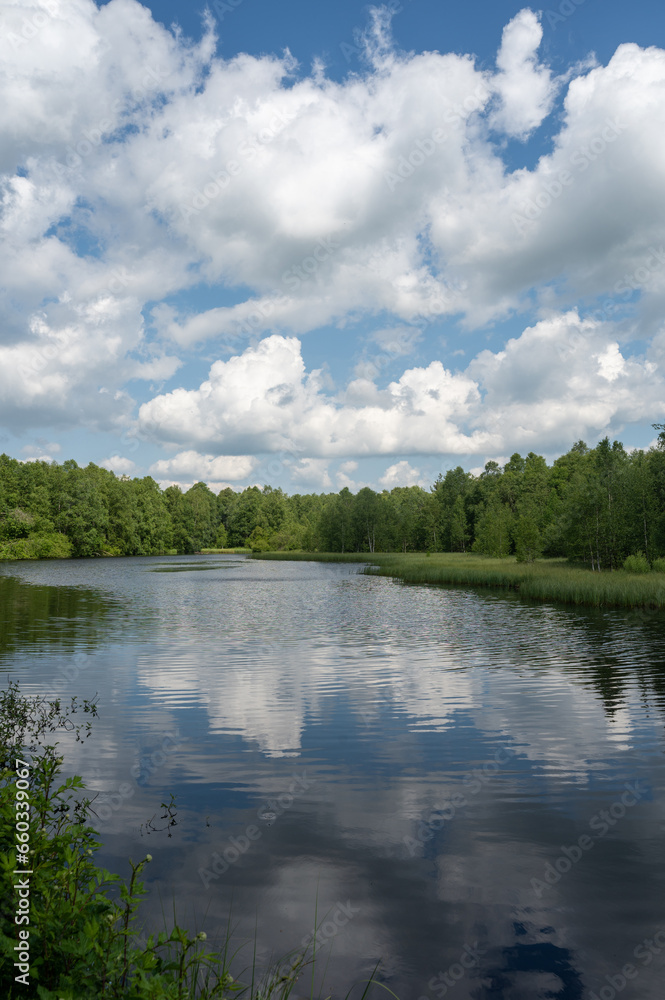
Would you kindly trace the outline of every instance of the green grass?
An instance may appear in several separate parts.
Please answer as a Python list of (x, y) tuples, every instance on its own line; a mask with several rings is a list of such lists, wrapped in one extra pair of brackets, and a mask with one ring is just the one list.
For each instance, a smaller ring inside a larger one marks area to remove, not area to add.
[(262, 559), (311, 560), (325, 562), (352, 562), (369, 563), (364, 573), (392, 577), (412, 584), (442, 584), (472, 587), (511, 589), (526, 598), (582, 605), (665, 608), (665, 573), (634, 574), (624, 570), (597, 572), (570, 564), (564, 559), (539, 560), (533, 563), (518, 563), (514, 557), (498, 559), (472, 554), (450, 553), (434, 553), (429, 556), (422, 553), (343, 553), (271, 552), (253, 556)]
[(250, 554), (252, 550), (248, 547), (237, 547), (233, 548), (202, 548), (198, 554)]
[(252, 557), (263, 559), (289, 561), (345, 562), (352, 563), (374, 562), (381, 558), (385, 559), (388, 555), (392, 558), (395, 554), (372, 555), (368, 553), (339, 553), (298, 551), (274, 551), (254, 552)]

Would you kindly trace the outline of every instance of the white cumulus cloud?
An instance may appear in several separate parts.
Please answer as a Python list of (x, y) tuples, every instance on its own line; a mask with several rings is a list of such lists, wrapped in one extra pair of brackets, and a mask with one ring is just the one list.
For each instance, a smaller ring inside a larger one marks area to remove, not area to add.
[[(573, 426), (589, 432), (658, 417), (662, 357), (665, 290), (665, 51), (623, 43), (605, 66), (574, 67), (563, 80), (538, 59), (543, 30), (535, 11), (519, 10), (499, 38), (496, 72), (480, 67), (471, 55), (437, 51), (401, 53), (392, 44), (386, 11), (375, 12), (366, 40), (367, 70), (340, 81), (327, 78), (320, 63), (309, 73), (296, 73), (291, 55), (219, 57), (211, 23), (197, 44), (165, 28), (137, 0), (18, 0), (4, 6), (0, 84), (0, 309), (0, 416), (18, 432), (40, 426), (120, 431), (130, 424), (141, 398), (140, 427), (151, 439), (203, 456), (193, 477), (211, 461), (296, 448), (300, 459), (502, 451), (506, 441), (567, 442)], [(450, 372), (440, 360), (409, 368), (386, 386), (378, 383), (386, 354), (394, 360), (421, 346), (408, 328), (459, 315), (470, 330), (517, 314), (527, 313), (526, 331), (499, 351), (480, 354), (463, 373)], [(297, 338), (331, 324), (348, 328), (360, 320), (380, 327), (352, 382), (336, 395), (326, 389), (322, 371), (306, 372)], [(601, 321), (570, 342), (581, 321), (560, 319), (595, 298), (626, 304), (626, 293), (640, 299), (634, 326), (619, 333)], [(564, 105), (547, 150), (531, 169), (510, 170), (504, 155), (507, 138), (526, 138), (545, 121), (560, 90)], [(187, 352), (205, 343), (214, 361), (208, 379), (195, 389), (184, 371), (179, 388), (163, 389), (186, 364)], [(220, 291), (218, 303), (196, 306), (196, 298), (180, 299), (202, 282)], [(624, 346), (629, 337), (655, 339), (642, 360)], [(569, 363), (546, 366), (556, 353), (556, 335), (572, 347)]]
[[(405, 370), (400, 378), (382, 388), (370, 379), (356, 379), (335, 396), (324, 389), (319, 371), (306, 372), (299, 340), (274, 335), (228, 360), (213, 363), (207, 380), (196, 390), (179, 389), (157, 397), (140, 407), (139, 432), (168, 445), (189, 439), (229, 454), (294, 451), (306, 458), (363, 457), (397, 454), (479, 454), (520, 449), (565, 448), (576, 438), (614, 431), (631, 422), (649, 419), (657, 410), (665, 392), (663, 377), (656, 365), (644, 357), (622, 355), (611, 326), (570, 312), (545, 318), (508, 342), (502, 351), (481, 351), (463, 372), (451, 373), (439, 361)], [(399, 485), (416, 472), (404, 459), (389, 468), (380, 483)], [(345, 463), (337, 472), (340, 485), (348, 485), (356, 465)], [(308, 474), (313, 467), (305, 462), (299, 469)]]
[(185, 450), (168, 459), (157, 460), (151, 467), (149, 472), (163, 480), (171, 479), (172, 481), (195, 480), (206, 482), (215, 481), (235, 481), (246, 479), (257, 465), (257, 461), (253, 456), (243, 455), (222, 455), (200, 454), (193, 450)]

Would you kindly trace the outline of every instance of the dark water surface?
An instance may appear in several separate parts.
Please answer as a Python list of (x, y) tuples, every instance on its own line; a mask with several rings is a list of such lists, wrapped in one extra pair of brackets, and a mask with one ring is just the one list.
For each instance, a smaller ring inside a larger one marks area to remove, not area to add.
[[(665, 625), (662, 614), (530, 604), (509, 596), (400, 585), (389, 580), (359, 576), (354, 566), (251, 561), (240, 557), (209, 556), (8, 564), (0, 567), (0, 671), (30, 693), (99, 696), (100, 715), (85, 745), (67, 745), (67, 765), (99, 793), (100, 863), (126, 872), (126, 858), (153, 854), (145, 918), (160, 930), (177, 902), (179, 920), (218, 942), (225, 935), (230, 908), (249, 965), (256, 931), (260, 961), (297, 947), (318, 920), (323, 950), (320, 973), (325, 991), (341, 997), (382, 959), (382, 980), (403, 999), (491, 1000), (662, 998), (665, 964)], [(172, 791), (176, 795), (178, 824), (171, 832), (145, 834), (145, 825)]]

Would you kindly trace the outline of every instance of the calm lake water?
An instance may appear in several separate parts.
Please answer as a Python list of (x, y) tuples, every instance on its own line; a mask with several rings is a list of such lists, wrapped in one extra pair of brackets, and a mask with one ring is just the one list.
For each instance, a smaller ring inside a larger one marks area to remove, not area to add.
[[(231, 909), (237, 944), (247, 940), (236, 971), (251, 963), (255, 934), (260, 962), (298, 947), (318, 921), (322, 952), (319, 976), (327, 993), (342, 996), (381, 960), (380, 978), (403, 1000), (449, 996), (457, 1000), (521, 1000), (631, 997), (662, 1000), (665, 963), (665, 624), (662, 614), (531, 604), (510, 596), (411, 586), (359, 575), (355, 566), (251, 561), (240, 557), (202, 556), (11, 564), (0, 566), (0, 671), (19, 680), (25, 693), (99, 696), (99, 716), (85, 745), (67, 744), (67, 768), (80, 774), (98, 797), (101, 863), (117, 872), (148, 852), (146, 921), (161, 930), (176, 900), (180, 922), (207, 932), (209, 944), (223, 941)], [(177, 826), (148, 834), (145, 825), (172, 792), (177, 797)]]

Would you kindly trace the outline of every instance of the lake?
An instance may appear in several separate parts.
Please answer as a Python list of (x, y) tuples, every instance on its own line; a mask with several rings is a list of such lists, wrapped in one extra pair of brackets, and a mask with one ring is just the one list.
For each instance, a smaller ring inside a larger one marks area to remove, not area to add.
[[(251, 964), (255, 936), (259, 963), (301, 946), (317, 925), (321, 952), (318, 979), (327, 995), (342, 996), (381, 960), (380, 979), (403, 1000), (449, 996), (457, 1000), (521, 1000), (631, 997), (661, 1000), (665, 952), (665, 620), (662, 613), (531, 604), (511, 595), (405, 585), (359, 574), (356, 565), (260, 561), (230, 556), (173, 557), (0, 564), (0, 671), (20, 681), (23, 693), (98, 696), (100, 716), (85, 744), (65, 743), (67, 771), (79, 773), (96, 794), (102, 865), (126, 874), (126, 859), (152, 854), (144, 913), (149, 926), (162, 930), (176, 901), (179, 921), (219, 944), (225, 937), (230, 911), (240, 955), (236, 972)], [(160, 818), (171, 792), (177, 801), (176, 826)]]

